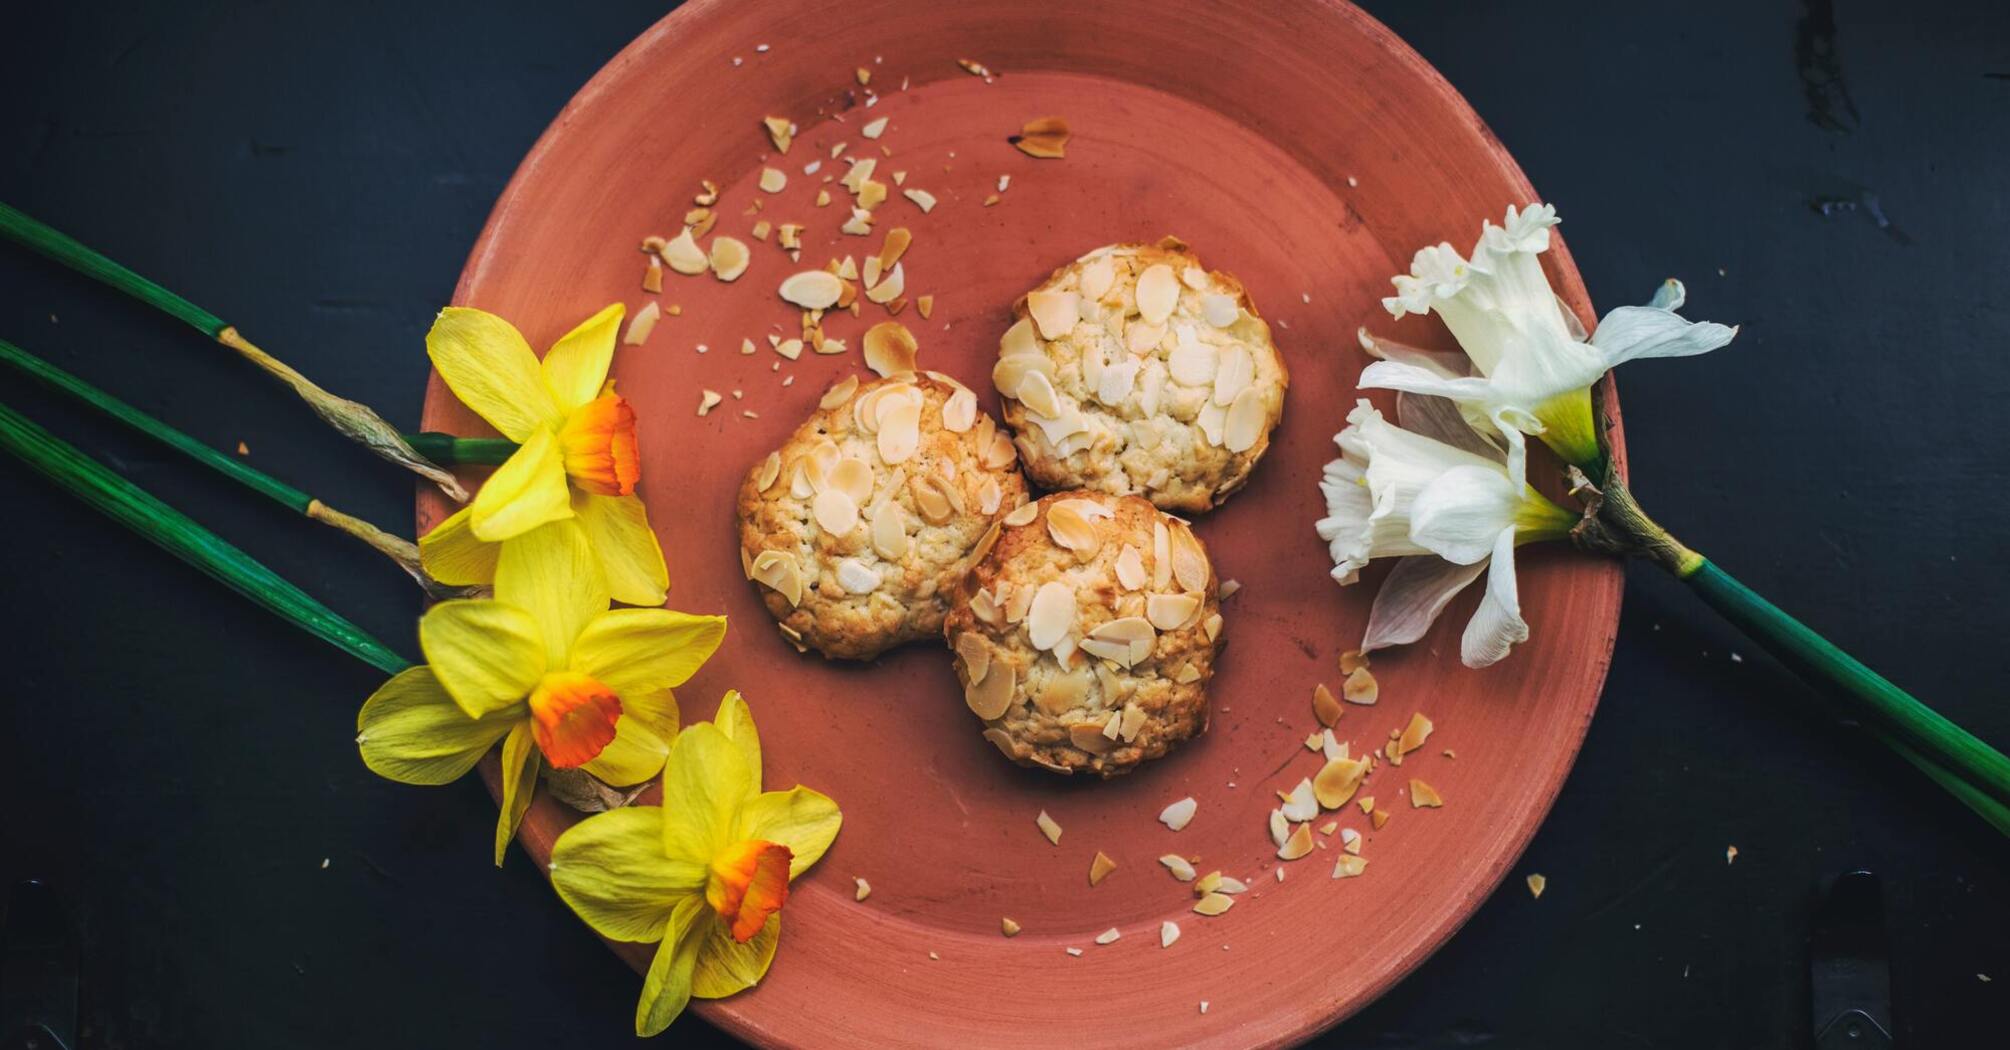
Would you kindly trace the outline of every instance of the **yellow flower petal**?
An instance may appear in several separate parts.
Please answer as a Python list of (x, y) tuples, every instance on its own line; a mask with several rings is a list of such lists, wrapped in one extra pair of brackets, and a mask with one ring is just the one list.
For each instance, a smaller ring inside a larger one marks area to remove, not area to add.
[(799, 786), (788, 791), (764, 793), (747, 802), (741, 811), (738, 834), (746, 838), (765, 840), (786, 846), (792, 851), (791, 878), (801, 874), (824, 854), (838, 833), (843, 818), (835, 802), (817, 791)]
[(712, 722), (739, 747), (748, 766), (753, 772), (753, 790), (759, 792), (762, 781), (762, 755), (760, 741), (749, 706), (737, 690), (729, 690), (722, 699)]
[(571, 667), (595, 677), (622, 694), (651, 692), (684, 684), (718, 648), (727, 630), (724, 616), (701, 616), (665, 609), (616, 609), (605, 612), (588, 622), (575, 640), (571, 652)]
[(478, 309), (450, 307), (441, 311), (426, 338), (428, 356), (454, 394), (506, 437), (521, 443), (535, 429), (556, 425), (562, 417), (540, 372), (536, 357), (518, 330), (503, 318)]
[(690, 997), (696, 959), (716, 920), (700, 894), (679, 898), (664, 931), (662, 941), (647, 973), (635, 1020), (636, 1035), (644, 1037), (660, 1034), (683, 1011)]
[(547, 669), (545, 650), (536, 620), (526, 610), (494, 600), (454, 600), (439, 603), (425, 613), (419, 623), (419, 641), (428, 663), (444, 689), (472, 719), (523, 701)]
[(358, 715), (358, 744), (365, 766), (382, 777), (403, 783), (422, 785), (446, 784), (460, 777), (523, 719), (521, 708), (502, 709), (480, 719), (471, 719), (447, 694), (429, 667), (412, 667), (391, 678), (366, 701)]
[(474, 536), (471, 527), (472, 507), (462, 507), (418, 539), (422, 569), (436, 581), (451, 586), (468, 586), (485, 585), (493, 581), (499, 548), (496, 544), (485, 542)]
[(678, 730), (679, 713), (674, 694), (668, 689), (657, 692), (622, 696), (622, 714), (616, 725), (615, 737), (599, 755), (582, 768), (610, 785), (625, 787), (651, 779), (661, 771)]
[(476, 537), (489, 543), (517, 537), (546, 523), (574, 516), (560, 449), (553, 432), (539, 428), (484, 482), (471, 505), (470, 527)]
[(664, 811), (664, 850), (670, 857), (707, 865), (734, 841), (740, 807), (755, 795), (749, 788), (750, 773), (739, 749), (713, 724), (700, 722), (685, 729), (676, 737), (665, 765), (662, 807)]
[(575, 491), (572, 506), (579, 523), (586, 531), (606, 575), (612, 598), (624, 604), (648, 607), (662, 605), (667, 595), (668, 577), (667, 568), (658, 538), (650, 527), (642, 501), (634, 496), (602, 496)]
[(575, 521), (557, 521), (503, 543), (494, 583), (497, 600), (529, 612), (536, 623), (549, 660), (548, 668), (566, 668), (574, 640), (591, 619), (607, 610), (609, 598), (604, 579), (589, 542)]
[(519, 722), (505, 739), (503, 744), (501, 780), (503, 792), (494, 843), (494, 862), (497, 867), (502, 866), (507, 849), (532, 799), (539, 772), (539, 756), (533, 741), (530, 722)]
[(597, 398), (606, 379), (625, 307), (617, 301), (604, 308), (566, 334), (546, 354), (541, 364), (542, 377), (559, 409), (566, 414)]
[(552, 846), (550, 874), (555, 889), (568, 906), (598, 934), (617, 941), (648, 942), (662, 937), (678, 898), (702, 895), (707, 877), (705, 866), (666, 858), (662, 848), (662, 808), (653, 806), (631, 806), (591, 816), (564, 832)]
[(699, 952), (694, 968), (691, 994), (696, 998), (713, 999), (732, 995), (757, 983), (770, 968), (778, 943), (781, 913), (769, 917), (759, 933), (745, 943), (735, 942), (723, 923), (714, 923)]

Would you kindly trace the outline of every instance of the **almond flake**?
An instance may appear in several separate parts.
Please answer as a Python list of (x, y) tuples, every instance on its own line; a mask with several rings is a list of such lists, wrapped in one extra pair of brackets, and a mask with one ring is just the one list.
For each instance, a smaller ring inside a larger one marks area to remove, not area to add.
[(874, 303), (884, 305), (901, 296), (905, 288), (904, 264), (896, 264), (876, 285), (867, 291), (866, 298)]
[(635, 346), (644, 345), (658, 322), (660, 315), (660, 309), (655, 301), (649, 301), (630, 320), (622, 341), (624, 345)]
[(1234, 904), (1234, 897), (1215, 892), (1203, 896), (1193, 907), (1193, 912), (1208, 917), (1218, 916), (1229, 910)]
[(751, 260), (751, 253), (747, 245), (736, 238), (721, 236), (712, 241), (709, 257), (709, 264), (712, 271), (719, 280), (727, 282), (734, 281), (746, 271)]
[(1322, 725), (1332, 727), (1341, 718), (1344, 710), (1325, 684), (1321, 683), (1315, 686), (1313, 697), (1313, 706), (1316, 717)]
[(1299, 824), (1285, 843), (1277, 852), (1278, 858), (1288, 861), (1299, 859), (1312, 851), (1315, 846), (1310, 826), (1306, 824)]
[(832, 409), (849, 401), (858, 388), (859, 380), (856, 375), (847, 375), (829, 388), (819, 401), (819, 408), (826, 410)]
[(862, 877), (855, 877), (856, 890), (855, 891), (855, 900), (861, 902), (867, 899), (871, 892), (871, 888), (867, 880)]
[(1016, 508), (1002, 519), (1003, 524), (1010, 527), (1021, 527), (1033, 521), (1038, 515), (1040, 509), (1038, 503), (1026, 503)]
[(1159, 862), (1166, 867), (1175, 878), (1183, 882), (1191, 882), (1195, 877), (1195, 870), (1186, 859), (1176, 854), (1168, 854), (1158, 858)]
[(816, 496), (813, 505), (813, 516), (818, 526), (834, 538), (846, 536), (859, 522), (859, 512), (856, 502), (847, 494), (834, 488), (827, 488)]
[(1282, 848), (1290, 836), (1292, 828), (1290, 823), (1285, 817), (1281, 809), (1273, 809), (1270, 813), (1268, 820), (1269, 832), (1275, 846)]
[(686, 228), (676, 237), (666, 243), (659, 253), (672, 270), (687, 276), (695, 275), (705, 272), (709, 266), (709, 256), (697, 245), (692, 229)]
[(1035, 594), (1026, 623), (1029, 640), (1036, 649), (1051, 650), (1060, 642), (1075, 621), (1076, 601), (1074, 590), (1068, 585), (1054, 580), (1042, 585)]
[(797, 273), (784, 280), (779, 287), (779, 294), (785, 301), (808, 310), (824, 310), (835, 304), (843, 292), (844, 284), (836, 275), (824, 270), (811, 270)]
[(787, 185), (787, 174), (778, 168), (767, 167), (762, 169), (758, 185), (763, 192), (774, 193), (782, 191)]
[(1197, 811), (1197, 801), (1191, 797), (1187, 797), (1168, 805), (1157, 818), (1171, 830), (1177, 832), (1186, 827)]
[(890, 118), (881, 117), (864, 124), (860, 132), (865, 139), (876, 140), (884, 133)]
[(1001, 931), (1004, 937), (1014, 937), (1020, 932), (1022, 928), (1019, 923), (1008, 917), (1003, 917), (1001, 920)]
[(1036, 818), (1036, 822), (1044, 836), (1054, 845), (1058, 846), (1062, 833), (1062, 828), (1043, 809)]
[(1379, 691), (1377, 681), (1364, 664), (1350, 673), (1343, 685), (1342, 696), (1348, 702), (1363, 705), (1372, 705), (1377, 702)]
[(1364, 756), (1360, 759), (1339, 759), (1328, 761), (1314, 778), (1313, 787), (1318, 804), (1325, 809), (1336, 809), (1346, 804), (1358, 789), (1369, 768), (1368, 758)]
[(1413, 808), (1441, 808), (1444, 802), (1438, 792), (1424, 781), (1412, 777), (1409, 782), (1411, 803)]
[(1107, 945), (1113, 943), (1121, 937), (1120, 931), (1117, 928), (1113, 927), (1100, 934), (1095, 938), (1095, 943), (1099, 945)]
[(1222, 446), (1232, 454), (1251, 450), (1262, 437), (1266, 416), (1263, 392), (1254, 386), (1245, 386), (1228, 407), (1224, 425)]
[(1117, 868), (1117, 863), (1103, 852), (1099, 850), (1093, 859), (1089, 874), (1089, 881), (1091, 886), (1099, 885), (1107, 876)]
[(1042, 338), (1050, 340), (1058, 339), (1071, 332), (1079, 317), (1078, 304), (1081, 298), (1074, 292), (1035, 291), (1026, 295), (1027, 310), (1033, 319)]
[(927, 191), (915, 188), (903, 188), (903, 195), (917, 206), (924, 214), (930, 212), (936, 206), (937, 200), (935, 196)]
[(1357, 669), (1369, 667), (1369, 656), (1361, 650), (1350, 650), (1342, 653), (1339, 658), (1339, 668), (1342, 673), (1351, 675)]
[(1310, 821), (1318, 816), (1319, 806), (1315, 791), (1315, 786), (1311, 778), (1303, 778), (1288, 794), (1280, 792), (1280, 797), (1284, 799), (1284, 804), (1281, 808), (1284, 818), (1294, 822)]
[[(1017, 671), (1014, 667), (993, 665), (980, 681), (975, 681), (965, 688), (966, 705), (980, 718), (988, 722), (1000, 718), (1009, 707), (1017, 683)], [(1060, 832), (1058, 825), (1053, 825), (1049, 836), (1057, 845)], [(1051, 821), (1043, 812), (1041, 816), (1043, 832), (1048, 831)]]
[(1322, 735), (1319, 733), (1311, 733), (1305, 738), (1304, 745), (1307, 750), (1316, 752), (1322, 750)]
[(778, 152), (785, 154), (788, 150), (796, 130), (795, 125), (785, 117), (769, 116), (763, 119), (762, 123), (771, 141)]
[(1140, 315), (1146, 324), (1157, 325), (1165, 323), (1178, 303), (1179, 291), (1178, 282), (1170, 266), (1161, 263), (1150, 266), (1138, 277), (1135, 289), (1135, 300)]
[(1434, 726), (1430, 719), (1420, 713), (1413, 713), (1412, 718), (1393, 746), (1396, 754), (1405, 755), (1420, 748), (1433, 730)]
[(1336, 861), (1332, 877), (1336, 879), (1357, 877), (1364, 873), (1369, 858), (1358, 855), (1343, 852), (1336, 857)]
[(663, 283), (663, 268), (660, 256), (652, 254), (648, 259), (642, 283), (644, 291), (656, 295), (662, 291)]
[(897, 227), (887, 231), (878, 259), (881, 271), (890, 271), (900, 260), (912, 241), (912, 233), (906, 227)]
[(1178, 940), (1181, 932), (1179, 926), (1171, 921), (1162, 921), (1160, 933), (1161, 947), (1168, 948)]
[(1084, 954), (1082, 949), (1073, 947), (1065, 949), (1066, 953), (1074, 957), (1079, 957)]
[(707, 415), (709, 411), (722, 402), (724, 396), (714, 391), (707, 389), (701, 391), (701, 400), (697, 413), (701, 417)]
[(820, 208), (828, 206), (832, 200), (832, 196), (828, 189), (824, 189), (820, 188), (814, 201), (815, 205)]
[(1390, 814), (1385, 810), (1378, 808), (1370, 813), (1372, 826), (1376, 830), (1381, 830), (1386, 824), (1390, 818)]
[(905, 372), (912, 372), (915, 368), (917, 345), (912, 334), (903, 324), (889, 321), (876, 324), (866, 332), (862, 339), (863, 355), (867, 366), (882, 376), (890, 376)]
[(1532, 898), (1539, 899), (1546, 888), (1547, 881), (1544, 875), (1536, 873), (1526, 876), (1525, 881)]
[(1066, 121), (1059, 117), (1042, 117), (1026, 122), (1022, 127), (1021, 133), (1010, 140), (1013, 145), (1028, 156), (1044, 159), (1058, 159), (1064, 157), (1066, 144), (1070, 136), (1070, 130)]
[(1152, 594), (1147, 597), (1146, 616), (1152, 626), (1164, 631), (1176, 630), (1190, 619), (1200, 608), (1200, 598), (1191, 594)]
[(934, 305), (934, 295), (920, 295), (915, 301), (917, 311), (924, 320), (930, 318)]
[(1342, 848), (1346, 853), (1359, 854), (1362, 847), (1362, 836), (1356, 829), (1348, 828), (1341, 831)]

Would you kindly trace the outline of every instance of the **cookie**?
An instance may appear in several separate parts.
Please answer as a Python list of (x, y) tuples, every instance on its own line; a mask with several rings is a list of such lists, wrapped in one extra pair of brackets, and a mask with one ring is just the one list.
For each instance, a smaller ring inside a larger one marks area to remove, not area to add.
[(849, 376), (827, 391), (816, 410), (781, 447), (753, 466), (738, 490), (737, 513), (743, 570), (790, 641), (833, 658), (868, 659), (900, 643), (938, 635), (955, 585), (976, 549), (998, 520), (1028, 499), (1012, 443), (978, 407), (974, 392), (939, 372), (903, 372), (878, 381)]
[(1028, 474), (1040, 487), (1145, 496), (1162, 509), (1191, 513), (1208, 511), (1243, 486), (1268, 447), (1270, 433), (1280, 420), (1289, 376), (1281, 355), (1243, 287), (1231, 274), (1207, 271), (1185, 244), (1169, 237), (1155, 245), (1122, 244), (1101, 248), (1060, 269), (1014, 305), (1015, 322), (1004, 334), (993, 376)]
[(1183, 522), (1164, 513), (1142, 498), (1079, 490), (1046, 496), (1003, 517), (1004, 529), (960, 584), (943, 629), (968, 706), (985, 722), (984, 736), (1012, 761), (1060, 772), (1115, 776), (1162, 755), (1205, 729), (1208, 718), (1207, 690), (1222, 637), (1216, 577), (1205, 548)]

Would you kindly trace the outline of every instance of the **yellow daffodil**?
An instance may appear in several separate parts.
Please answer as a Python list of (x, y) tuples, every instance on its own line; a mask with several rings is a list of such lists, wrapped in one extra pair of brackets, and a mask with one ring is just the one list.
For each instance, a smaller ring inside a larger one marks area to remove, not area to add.
[(675, 739), (663, 770), (663, 805), (621, 808), (589, 817), (558, 837), (551, 856), (551, 878), (561, 898), (598, 933), (612, 940), (660, 944), (647, 974), (636, 1014), (637, 1035), (654, 1035), (672, 1023), (692, 997), (720, 998), (757, 984), (772, 962), (790, 882), (821, 857), (839, 831), (842, 816), (832, 799), (805, 787), (765, 794), (761, 789), (761, 749), (750, 711), (737, 693), (728, 693), (713, 722), (690, 725)]
[(569, 519), (545, 525), (502, 544), (494, 575), (494, 599), (446, 601), (433, 606), (420, 621), (419, 638), (427, 663), (395, 675), (366, 702), (358, 716), (358, 743), (366, 766), (380, 775), (409, 784), (442, 784), (462, 776), (497, 740), (503, 743), (503, 803), (494, 845), (498, 865), (533, 794), (541, 762), (559, 768), (578, 768), (614, 786), (642, 783), (660, 772), (680, 727), (673, 687), (686, 682), (721, 644), (726, 620), (660, 609), (610, 609), (606, 582), (583, 529)]
[(453, 393), (519, 448), (488, 478), (471, 504), (451, 516), (419, 541), (424, 569), (442, 583), (461, 586), (485, 584), (494, 578), (499, 543), (556, 520), (575, 519), (589, 538), (614, 600), (630, 605), (657, 606), (665, 600), (668, 577), (663, 555), (635, 490), (640, 474), (634, 412), (606, 379), (624, 309), (618, 302), (603, 309), (558, 340), (540, 362), (520, 332), (505, 319), (478, 309), (453, 307), (442, 310), (427, 336), (428, 357)]

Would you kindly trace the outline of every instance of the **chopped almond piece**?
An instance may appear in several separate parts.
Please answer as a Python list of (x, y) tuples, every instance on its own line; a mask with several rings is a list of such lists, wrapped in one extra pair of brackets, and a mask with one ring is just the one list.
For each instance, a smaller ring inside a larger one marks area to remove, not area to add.
[(1430, 719), (1420, 713), (1413, 713), (1411, 720), (1401, 733), (1394, 746), (1397, 754), (1407, 754), (1420, 748), (1433, 730), (1434, 726)]
[(986, 66), (966, 58), (958, 58), (957, 64), (972, 75), (988, 79), (992, 74)]
[(861, 66), (855, 69), (855, 77), (858, 84), (862, 86), (869, 84), (871, 77), (871, 71), (866, 67)]
[(1038, 815), (1036, 822), (1043, 835), (1054, 845), (1058, 846), (1062, 833), (1062, 827), (1043, 810)]
[(871, 888), (867, 880), (862, 877), (855, 877), (856, 890), (855, 891), (855, 900), (861, 902), (867, 899), (871, 892)]
[(1181, 931), (1176, 923), (1169, 921), (1162, 921), (1160, 934), (1162, 948), (1168, 948), (1179, 938)]
[(622, 340), (624, 345), (639, 346), (646, 342), (658, 321), (660, 314), (660, 309), (656, 302), (652, 300), (644, 305), (630, 320), (627, 330)]
[(1409, 782), (1411, 803), (1413, 808), (1440, 808), (1443, 804), (1443, 800), (1436, 790), (1422, 780), (1412, 778)]
[(923, 319), (927, 319), (931, 316), (934, 304), (933, 294), (916, 297), (915, 304), (918, 312)]
[(1323, 726), (1332, 727), (1343, 716), (1343, 709), (1339, 702), (1323, 682), (1315, 686), (1312, 700), (1315, 715)]
[(1314, 843), (1309, 824), (1299, 824), (1284, 845), (1277, 853), (1278, 858), (1288, 861), (1298, 859), (1313, 851)]
[(1359, 797), (1356, 801), (1358, 807), (1363, 814), (1367, 814), (1372, 812), (1374, 808), (1375, 797), (1371, 795)]
[(660, 257), (652, 255), (648, 260), (642, 283), (643, 288), (647, 293), (656, 294), (662, 292), (663, 282), (663, 268)]
[(1168, 854), (1159, 858), (1159, 862), (1166, 867), (1173, 876), (1183, 882), (1192, 881), (1195, 877), (1195, 870), (1186, 859), (1176, 854)]
[(1058, 159), (1063, 157), (1065, 146), (1070, 136), (1070, 130), (1066, 121), (1059, 117), (1043, 117), (1029, 121), (1023, 126), (1020, 134), (1008, 140), (1023, 153), (1032, 157), (1046, 159)]
[(763, 219), (754, 223), (751, 233), (754, 238), (761, 241), (767, 241), (773, 225), (767, 220)]
[(1538, 873), (1527, 875), (1525, 881), (1532, 898), (1539, 899), (1546, 888), (1546, 877)]
[(911, 201), (924, 213), (928, 213), (936, 206), (937, 200), (935, 196), (927, 191), (914, 188), (903, 189), (903, 195)]
[(1356, 877), (1364, 873), (1368, 858), (1354, 854), (1342, 853), (1337, 856), (1332, 878), (1336, 879)]
[(1009, 917), (1001, 918), (1001, 930), (1003, 935), (1009, 938), (1017, 935), (1021, 930), (1021, 925)]
[(1339, 669), (1344, 674), (1352, 674), (1355, 670), (1369, 666), (1369, 659), (1367, 654), (1360, 650), (1350, 650), (1342, 653), (1339, 658)]
[(1225, 894), (1214, 892), (1203, 896), (1194, 906), (1192, 910), (1198, 914), (1211, 917), (1221, 915), (1230, 909), (1234, 904), (1234, 898)]
[(1390, 818), (1389, 812), (1385, 810), (1377, 808), (1372, 811), (1371, 816), (1372, 825), (1375, 830), (1379, 830), (1383, 828)]
[(1098, 945), (1107, 945), (1113, 943), (1121, 937), (1120, 931), (1117, 928), (1113, 927), (1096, 936), (1095, 941)]
[(768, 135), (778, 152), (787, 153), (796, 130), (794, 123), (783, 117), (769, 116), (763, 119), (762, 123)]
[(890, 118), (881, 117), (867, 123), (861, 129), (861, 134), (865, 139), (876, 140), (883, 134)]
[(982, 206), (989, 207), (997, 204), (1001, 199), (998, 194), (994, 193), (989, 195), (982, 201)]
[(1089, 881), (1091, 886), (1096, 886), (1117, 868), (1117, 863), (1103, 852), (1099, 850), (1093, 859), (1089, 874)]
[(701, 391), (701, 401), (697, 413), (700, 417), (704, 416), (723, 401), (723, 396), (717, 392), (707, 389)]
[(881, 250), (878, 255), (879, 268), (882, 272), (889, 271), (898, 263), (912, 242), (912, 232), (904, 227), (896, 227), (887, 231)]
[(823, 188), (818, 191), (815, 201), (816, 207), (824, 207), (829, 205), (832, 198), (828, 188)]
[(1377, 701), (1379, 691), (1377, 681), (1367, 667), (1363, 665), (1351, 672), (1343, 685), (1342, 695), (1348, 702), (1363, 705), (1374, 705)]

